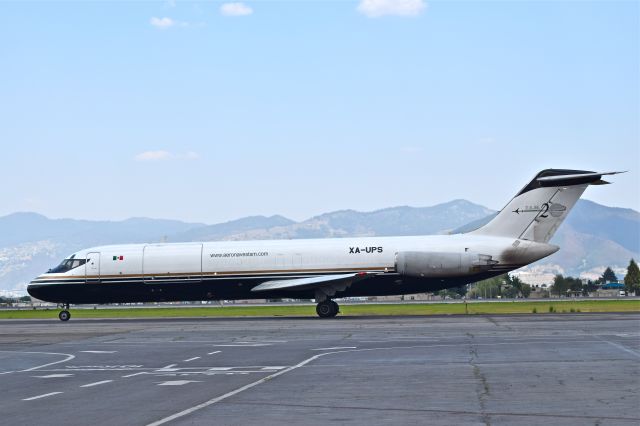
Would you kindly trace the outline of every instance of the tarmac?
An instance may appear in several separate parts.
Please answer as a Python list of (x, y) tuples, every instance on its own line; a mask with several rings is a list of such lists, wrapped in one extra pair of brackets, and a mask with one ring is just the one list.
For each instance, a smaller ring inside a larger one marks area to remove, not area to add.
[(293, 425), (325, 425), (330, 422), (358, 425), (384, 424), (475, 425), (576, 425), (640, 425), (640, 314), (536, 314), (501, 316), (341, 317), (325, 320), (314, 318), (245, 318), (72, 320), (62, 324), (52, 312), (52, 320), (0, 320), (0, 424), (107, 425), (266, 425), (287, 423)]

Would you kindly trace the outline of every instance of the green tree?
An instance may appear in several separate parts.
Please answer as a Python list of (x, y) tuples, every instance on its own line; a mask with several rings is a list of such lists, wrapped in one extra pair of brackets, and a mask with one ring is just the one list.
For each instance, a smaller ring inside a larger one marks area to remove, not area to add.
[(553, 285), (552, 286), (550, 292), (558, 295), (558, 297), (563, 296), (561, 295), (566, 295), (566, 293), (569, 288), (569, 282), (560, 274), (559, 274), (555, 276)]
[(507, 275), (505, 278), (505, 284), (510, 287), (503, 290), (504, 297), (524, 297), (524, 298), (528, 297), (531, 291), (531, 287), (523, 282), (516, 276), (511, 276)]
[(462, 286), (450, 288), (449, 290), (454, 293), (461, 297), (465, 296), (468, 290), (467, 285), (462, 285)]
[(604, 283), (616, 282), (619, 280), (618, 279), (613, 270), (609, 267), (607, 267), (601, 277), (601, 281)]
[(633, 292), (637, 295), (640, 295), (640, 270), (636, 262), (632, 258), (627, 269), (627, 273), (624, 279), (625, 288), (627, 292)]
[(568, 289), (572, 291), (573, 292), (581, 292), (582, 290), (583, 285), (582, 281), (578, 278), (570, 277), (566, 277), (565, 279), (567, 283), (568, 287)]
[(511, 285), (506, 285), (502, 290), (502, 295), (506, 298), (514, 298), (518, 297), (519, 294), (518, 289)]
[(598, 288), (598, 283), (590, 280), (588, 280), (586, 284), (583, 284), (582, 288), (582, 292), (583, 296), (588, 296), (589, 294), (590, 293), (595, 292)]
[(491, 298), (495, 298), (502, 295), (502, 288), (504, 285), (507, 278), (506, 274), (487, 279), (474, 284), (473, 288), (467, 293), (470, 298), (481, 298), (486, 299)]
[(447, 297), (451, 299), (459, 299), (462, 297), (461, 296), (458, 292), (454, 291), (456, 289), (452, 288), (450, 289), (444, 289), (437, 292), (438, 296), (439, 296), (443, 299), (447, 298)]
[(532, 289), (530, 285), (529, 284), (525, 284), (523, 283), (521, 290), (522, 297), (527, 298), (530, 296)]

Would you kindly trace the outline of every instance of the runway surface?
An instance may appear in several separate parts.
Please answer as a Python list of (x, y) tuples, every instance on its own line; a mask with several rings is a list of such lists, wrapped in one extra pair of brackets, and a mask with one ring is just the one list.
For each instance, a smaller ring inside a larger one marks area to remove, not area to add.
[(310, 318), (114, 320), (14, 320), (0, 321), (0, 424), (109, 425), (117, 424), (232, 425), (299, 424), (324, 425), (329, 421), (358, 425), (383, 424), (479, 424), (628, 425), (640, 423), (640, 314), (540, 314), (511, 316), (471, 316), (344, 318), (325, 320)]

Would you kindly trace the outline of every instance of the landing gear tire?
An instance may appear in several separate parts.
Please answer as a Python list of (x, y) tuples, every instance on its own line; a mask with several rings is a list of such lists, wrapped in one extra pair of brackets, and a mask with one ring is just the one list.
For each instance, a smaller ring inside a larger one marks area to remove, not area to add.
[(60, 312), (58, 316), (61, 321), (65, 322), (69, 320), (71, 316), (70, 312), (66, 310), (64, 310)]
[(339, 310), (339, 305), (335, 302), (328, 299), (324, 301), (317, 304), (316, 311), (320, 318), (330, 318), (334, 317), (338, 314)]

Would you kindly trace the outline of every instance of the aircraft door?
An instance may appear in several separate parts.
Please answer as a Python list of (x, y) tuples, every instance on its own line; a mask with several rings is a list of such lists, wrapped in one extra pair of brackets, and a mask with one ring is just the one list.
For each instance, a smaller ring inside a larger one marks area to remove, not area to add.
[(85, 277), (87, 283), (100, 283), (100, 252), (92, 252), (87, 254), (85, 266)]

